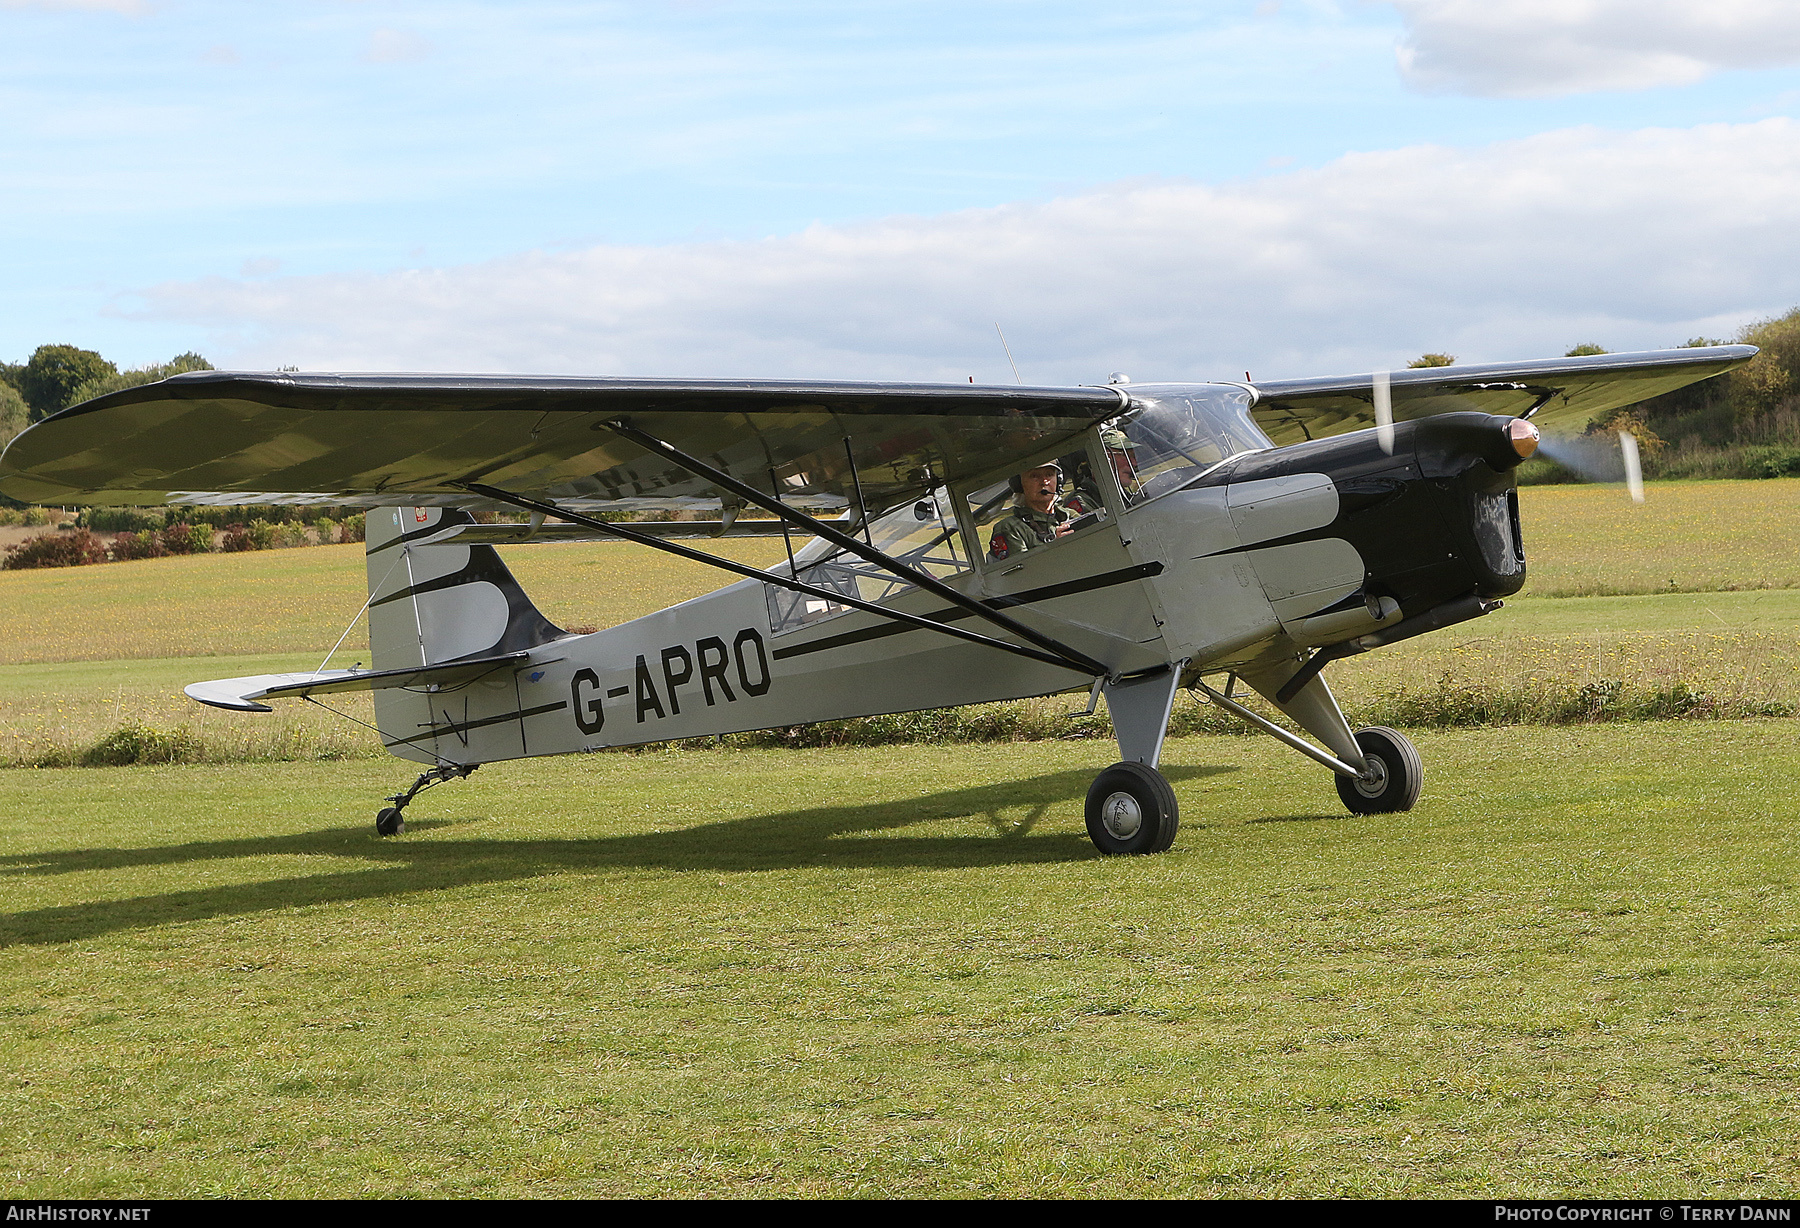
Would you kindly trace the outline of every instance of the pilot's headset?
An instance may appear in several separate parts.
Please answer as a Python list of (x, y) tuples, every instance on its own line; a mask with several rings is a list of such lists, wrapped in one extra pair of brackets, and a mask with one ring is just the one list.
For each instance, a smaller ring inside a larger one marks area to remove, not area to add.
[[(1016, 473), (1008, 479), (1009, 488), (1014, 495), (1023, 495), (1022, 473)], [(1039, 465), (1033, 466), (1032, 469), (1049, 467), (1057, 470), (1059, 477), (1059, 483), (1063, 471), (1059, 461), (1051, 460)]]

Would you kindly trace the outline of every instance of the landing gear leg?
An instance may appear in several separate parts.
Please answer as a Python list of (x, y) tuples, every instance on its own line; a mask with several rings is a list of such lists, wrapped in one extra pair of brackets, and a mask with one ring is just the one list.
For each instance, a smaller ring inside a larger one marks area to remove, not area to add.
[(1209, 700), (1325, 766), (1336, 774), (1336, 787), (1346, 807), (1356, 814), (1394, 813), (1412, 809), (1420, 797), (1423, 775), (1421, 758), (1407, 737), (1388, 727), (1367, 727), (1352, 731), (1321, 675), (1314, 672), (1299, 690), (1284, 700), (1280, 696), (1283, 685), (1298, 670), (1294, 663), (1244, 679), (1292, 719), (1331, 749), (1323, 750), (1248, 709), (1231, 697), (1231, 684), (1223, 694), (1198, 681), (1194, 688)]
[(376, 828), (379, 835), (390, 836), (403, 833), (405, 829), (403, 810), (418, 794), (431, 787), (450, 780), (466, 778), (478, 768), (480, 764), (441, 764), (419, 776), (410, 788), (387, 799), (393, 804), (380, 810), (376, 818)]
[(1182, 661), (1157, 674), (1103, 683), (1109, 711), (1123, 760), (1102, 772), (1091, 786), (1086, 798), (1086, 827), (1099, 852), (1110, 855), (1162, 853), (1170, 849), (1179, 827), (1178, 801), (1168, 781), (1157, 769), (1173, 697), (1186, 662)]

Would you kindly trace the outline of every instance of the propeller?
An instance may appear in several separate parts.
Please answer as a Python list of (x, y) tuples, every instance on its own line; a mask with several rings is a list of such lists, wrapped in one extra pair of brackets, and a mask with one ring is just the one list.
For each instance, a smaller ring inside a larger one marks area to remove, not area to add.
[(1390, 372), (1380, 371), (1372, 375), (1372, 397), (1378, 442), (1384, 453), (1391, 455), (1394, 450), (1395, 439)]
[(1645, 501), (1640, 447), (1636, 436), (1629, 431), (1618, 431), (1616, 444), (1602, 436), (1567, 437), (1546, 435), (1541, 440), (1541, 453), (1588, 481), (1607, 483), (1623, 481), (1633, 502), (1641, 503)]
[[(1642, 504), (1645, 500), (1638, 438), (1629, 431), (1618, 431), (1618, 461), (1614, 462), (1610, 448), (1599, 440), (1585, 437), (1577, 439), (1542, 437), (1532, 428), (1530, 450), (1522, 450), (1521, 455), (1527, 456), (1541, 448), (1544, 454), (1591, 481), (1608, 482), (1620, 480), (1621, 471), (1632, 501)], [(1390, 371), (1378, 371), (1371, 374), (1371, 398), (1376, 426), (1376, 438), (1383, 452), (1392, 455), (1395, 447), (1395, 432)], [(1522, 417), (1514, 425), (1516, 429), (1529, 426)]]
[(1633, 501), (1641, 504), (1645, 499), (1638, 442), (1634, 434), (1628, 431), (1619, 431), (1618, 440), (1625, 473), (1625, 479), (1630, 496)]

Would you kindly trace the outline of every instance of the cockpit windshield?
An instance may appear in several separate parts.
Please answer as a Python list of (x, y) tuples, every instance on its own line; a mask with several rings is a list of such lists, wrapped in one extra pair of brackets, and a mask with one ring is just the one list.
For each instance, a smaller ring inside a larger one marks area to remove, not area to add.
[(1177, 489), (1227, 458), (1246, 452), (1266, 449), (1273, 445), (1248, 416), (1253, 396), (1248, 390), (1228, 385), (1188, 385), (1184, 386), (1153, 386), (1133, 391), (1133, 409), (1103, 425), (1100, 432), (1103, 453), (1112, 467), (1128, 505), (1136, 505)]

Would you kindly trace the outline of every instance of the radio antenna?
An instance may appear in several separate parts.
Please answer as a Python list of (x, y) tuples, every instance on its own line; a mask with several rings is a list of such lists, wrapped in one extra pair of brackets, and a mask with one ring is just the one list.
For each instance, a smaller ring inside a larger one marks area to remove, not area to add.
[(1015, 376), (1015, 383), (1023, 384), (1017, 367), (1000, 325), (996, 320), (995, 327)]

